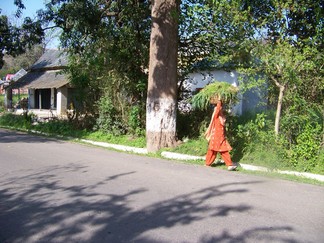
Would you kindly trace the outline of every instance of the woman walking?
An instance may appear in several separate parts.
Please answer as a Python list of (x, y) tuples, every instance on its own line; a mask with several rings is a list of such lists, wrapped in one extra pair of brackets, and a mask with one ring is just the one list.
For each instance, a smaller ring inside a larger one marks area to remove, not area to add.
[(208, 150), (206, 156), (206, 160), (205, 165), (210, 167), (215, 160), (218, 152), (220, 154), (226, 165), (230, 171), (235, 170), (238, 166), (233, 164), (229, 151), (233, 149), (228, 142), (225, 136), (225, 126), (226, 118), (222, 109), (222, 101), (218, 98), (216, 107), (214, 109), (210, 124), (205, 134), (206, 139), (209, 141)]

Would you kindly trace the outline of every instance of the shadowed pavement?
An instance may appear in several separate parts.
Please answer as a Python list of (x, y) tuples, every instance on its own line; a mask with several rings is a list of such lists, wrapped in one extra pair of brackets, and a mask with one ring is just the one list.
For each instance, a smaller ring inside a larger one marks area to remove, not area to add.
[(324, 187), (316, 186), (281, 180), (260, 177), (171, 161), (123, 153), (4, 130), (0, 129), (0, 242), (164, 242), (322, 242), (324, 238)]

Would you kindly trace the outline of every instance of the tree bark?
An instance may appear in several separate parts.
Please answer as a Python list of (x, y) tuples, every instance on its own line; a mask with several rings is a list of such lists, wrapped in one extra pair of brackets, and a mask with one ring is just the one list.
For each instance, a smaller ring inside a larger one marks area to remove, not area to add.
[(279, 87), (279, 94), (277, 106), (275, 121), (275, 134), (278, 135), (279, 133), (280, 120), (281, 116), (282, 104), (285, 88), (283, 85), (282, 85), (277, 86)]
[(179, 0), (154, 0), (152, 8), (152, 24), (150, 42), (150, 55), (147, 100), (146, 109), (146, 130), (147, 148), (149, 152), (155, 152), (164, 147), (171, 147), (175, 145), (176, 141), (176, 122), (177, 100), (177, 54), (178, 32)]
[(5, 104), (5, 108), (7, 111), (13, 108), (12, 103), (12, 88), (9, 87), (5, 89), (5, 98), (4, 102)]
[(323, 118), (322, 116), (323, 122), (323, 130), (322, 128), (323, 132), (322, 135), (323, 133), (322, 138), (322, 144), (321, 145), (323, 149), (324, 147), (324, 98), (323, 101), (323, 107), (322, 105), (323, 113)]

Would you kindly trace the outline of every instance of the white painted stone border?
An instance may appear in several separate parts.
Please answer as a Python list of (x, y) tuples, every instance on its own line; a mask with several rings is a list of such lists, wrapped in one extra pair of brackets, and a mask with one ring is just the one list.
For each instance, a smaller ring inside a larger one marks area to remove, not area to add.
[(177, 153), (164, 151), (164, 152), (161, 153), (161, 157), (162, 156), (169, 159), (186, 160), (205, 160), (205, 156), (198, 156), (188, 155)]
[[(271, 172), (275, 172), (281, 174), (286, 174), (298, 176), (316, 180), (323, 182), (324, 182), (324, 175), (313, 174), (304, 172), (287, 171), (273, 170), (269, 169), (265, 167), (252, 165), (239, 163), (240, 167), (246, 170), (254, 171)], [(180, 153), (168, 152), (165, 151), (161, 153), (161, 157), (162, 156), (169, 159), (186, 160), (205, 160), (205, 156), (196, 156), (181, 154)]]
[(255, 171), (271, 172), (270, 171), (268, 168), (259, 166), (252, 165), (239, 163), (240, 167), (246, 170)]
[[(315, 174), (304, 172), (286, 171), (274, 170), (274, 171), (267, 168), (266, 167), (243, 164), (239, 163), (242, 168), (246, 170), (256, 171), (271, 172), (275, 172), (281, 174), (295, 175), (296, 176), (307, 178), (324, 182), (324, 175)], [(118, 150), (140, 154), (148, 154), (148, 152), (146, 148), (138, 148), (134, 147), (115, 144), (111, 144), (104, 142), (98, 142), (90, 140), (82, 139), (80, 139), (80, 141), (98, 146), (109, 148), (112, 148)], [(198, 156), (188, 155), (177, 153), (164, 151), (160, 155), (166, 158), (181, 160), (205, 160), (205, 156)], [(38, 134), (42, 134), (46, 134), (38, 131), (30, 130), (30, 132)], [(7, 126), (6, 128), (12, 129), (11, 127)], [(27, 130), (21, 129), (21, 131), (25, 131)]]
[(146, 148), (138, 148), (134, 147), (126, 146), (115, 144), (111, 144), (103, 142), (99, 142), (83, 139), (79, 140), (86, 143), (89, 143), (98, 146), (109, 148), (111, 148), (123, 151), (129, 152), (133, 152), (139, 154), (146, 154), (148, 153)]
[(251, 165), (245, 164), (241, 164), (240, 162), (240, 166), (244, 169), (254, 171), (273, 172), (275, 172), (281, 174), (293, 175), (306, 178), (317, 180), (323, 182), (324, 182), (324, 175), (315, 174), (304, 172), (288, 171), (272, 170), (265, 167)]
[(309, 173), (305, 172), (286, 171), (275, 171), (281, 174), (286, 174), (298, 176), (307, 178), (312, 179), (318, 180), (319, 181), (324, 182), (324, 175), (314, 174)]

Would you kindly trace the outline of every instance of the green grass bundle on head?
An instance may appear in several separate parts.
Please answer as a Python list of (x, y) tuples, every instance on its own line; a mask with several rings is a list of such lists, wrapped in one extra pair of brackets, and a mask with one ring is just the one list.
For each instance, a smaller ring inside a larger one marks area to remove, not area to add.
[(198, 109), (203, 110), (207, 109), (210, 103), (215, 104), (215, 103), (212, 98), (217, 98), (221, 100), (224, 104), (232, 105), (238, 102), (238, 88), (226, 82), (220, 82), (216, 80), (213, 81), (213, 82), (205, 86), (200, 92), (193, 96), (191, 102), (194, 109)]

